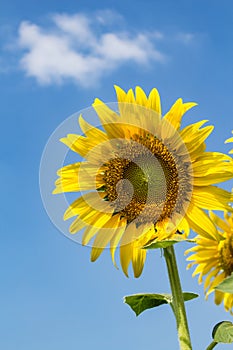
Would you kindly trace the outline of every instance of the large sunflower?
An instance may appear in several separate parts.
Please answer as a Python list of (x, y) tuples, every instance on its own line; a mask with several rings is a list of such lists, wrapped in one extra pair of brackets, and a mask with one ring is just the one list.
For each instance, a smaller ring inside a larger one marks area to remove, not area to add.
[(223, 302), (226, 310), (232, 313), (233, 303), (233, 294), (221, 292), (222, 291), (215, 290), (215, 287), (228, 276), (230, 276), (233, 271), (233, 215), (225, 213), (225, 220), (224, 220), (211, 212), (210, 215), (215, 224), (219, 227), (217, 234), (211, 239), (206, 238), (199, 235), (196, 238), (196, 245), (186, 251), (186, 254), (192, 254), (186, 259), (193, 262), (188, 265), (188, 268), (197, 265), (192, 276), (199, 275), (198, 282), (203, 283), (203, 277), (205, 277), (204, 287), (207, 298), (211, 292), (215, 292), (215, 302), (217, 305)]
[(216, 228), (203, 209), (229, 210), (230, 193), (212, 185), (231, 178), (232, 166), (227, 155), (215, 152), (205, 152), (205, 140), (213, 130), (212, 126), (203, 126), (206, 121), (204, 120), (181, 129), (182, 116), (197, 103), (184, 103), (179, 98), (164, 117), (162, 117), (159, 92), (154, 88), (147, 97), (141, 87), (136, 87), (135, 92), (131, 89), (127, 92), (115, 86), (119, 108), (116, 112), (97, 98), (93, 106), (100, 119), (103, 129), (91, 126), (80, 115), (79, 124), (85, 136), (70, 134), (65, 138), (61, 139), (69, 148), (83, 157), (85, 161), (65, 166), (59, 170), (54, 193), (88, 191), (71, 204), (64, 215), (64, 220), (77, 216), (69, 228), (72, 234), (84, 229), (82, 243), (86, 246), (95, 235), (90, 259), (94, 262), (109, 243), (114, 265), (116, 247), (120, 244), (120, 260), (123, 271), (128, 276), (128, 267), (132, 261), (135, 278), (141, 274), (146, 256), (146, 250), (140, 248), (154, 239), (163, 240), (177, 233), (184, 233), (184, 237), (188, 235), (190, 228), (208, 238), (216, 233)]

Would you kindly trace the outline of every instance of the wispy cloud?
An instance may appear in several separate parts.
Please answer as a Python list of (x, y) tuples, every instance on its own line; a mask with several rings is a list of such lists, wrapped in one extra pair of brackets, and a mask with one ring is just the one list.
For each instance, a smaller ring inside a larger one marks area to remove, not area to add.
[(109, 10), (107, 10), (91, 16), (79, 13), (74, 15), (62, 14), (56, 14), (52, 16), (50, 27), (46, 27), (40, 26), (34, 23), (24, 21), (19, 25), (18, 40), (19, 46), (23, 53), (20, 62), (20, 66), (25, 72), (27, 76), (33, 77), (41, 84), (47, 84), (62, 83), (67, 80), (72, 80), (79, 85), (87, 87), (96, 83), (102, 76), (115, 70), (125, 63), (148, 66), (153, 62), (162, 63), (166, 61), (165, 55), (157, 48), (158, 38), (162, 41), (163, 35), (158, 31), (154, 37), (145, 31), (136, 32), (129, 30), (120, 30), (109, 28), (113, 24), (115, 20), (123, 20), (121, 16)]
[(195, 37), (196, 36), (192, 33), (191, 33), (180, 32), (176, 34), (176, 39), (184, 44), (191, 44), (193, 41)]

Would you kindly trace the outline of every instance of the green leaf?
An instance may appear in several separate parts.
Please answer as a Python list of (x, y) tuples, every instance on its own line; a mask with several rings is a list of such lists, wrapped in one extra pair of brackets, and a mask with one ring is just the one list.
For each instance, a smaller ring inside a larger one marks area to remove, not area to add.
[(187, 292), (183, 292), (183, 295), (184, 301), (188, 301), (196, 298), (200, 296), (199, 295), (195, 293)]
[[(124, 297), (124, 302), (128, 304), (135, 313), (136, 317), (144, 311), (151, 308), (157, 307), (164, 304), (171, 304), (172, 302), (172, 296), (169, 294), (134, 294), (136, 295), (132, 295)], [(185, 301), (191, 300), (199, 296), (195, 293), (183, 292), (184, 300)]]
[(217, 290), (225, 293), (229, 293), (233, 294), (233, 274), (232, 272), (231, 276), (228, 277), (223, 280), (219, 285), (214, 288)]
[(180, 238), (177, 237), (177, 238), (169, 240), (170, 239), (160, 241), (156, 240), (155, 240), (151, 242), (147, 245), (142, 248), (146, 249), (153, 249), (166, 248), (180, 242), (190, 242), (195, 243), (195, 241), (194, 240), (186, 239), (183, 238), (181, 234)]
[(233, 326), (232, 322), (228, 321), (222, 321), (215, 325), (212, 332), (212, 336), (215, 342), (220, 343), (233, 343)]
[(172, 298), (170, 294), (137, 294), (133, 295), (124, 297), (124, 302), (128, 304), (135, 313), (137, 317), (140, 313), (141, 313), (147, 309), (157, 307), (163, 304), (166, 304), (171, 303), (171, 298)]

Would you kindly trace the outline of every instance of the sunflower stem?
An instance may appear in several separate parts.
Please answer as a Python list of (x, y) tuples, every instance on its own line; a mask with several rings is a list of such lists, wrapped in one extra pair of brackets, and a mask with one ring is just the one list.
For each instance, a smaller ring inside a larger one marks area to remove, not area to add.
[(212, 350), (218, 343), (214, 341), (212, 341), (210, 345), (209, 343), (209, 346), (205, 349), (208, 350)]
[(176, 320), (178, 334), (178, 338), (180, 346), (180, 350), (192, 350), (191, 340), (190, 337), (188, 325), (185, 308), (183, 295), (179, 275), (176, 260), (174, 248), (175, 247), (171, 246), (164, 249), (164, 254), (166, 262), (172, 294), (172, 307)]

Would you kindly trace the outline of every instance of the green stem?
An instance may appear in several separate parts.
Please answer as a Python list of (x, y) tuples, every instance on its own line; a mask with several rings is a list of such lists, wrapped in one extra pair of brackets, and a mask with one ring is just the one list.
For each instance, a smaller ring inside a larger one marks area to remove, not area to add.
[(212, 342), (211, 343), (206, 349), (207, 350), (212, 350), (218, 343), (214, 341)]
[(180, 350), (192, 350), (192, 347), (190, 337), (187, 320), (184, 302), (182, 290), (178, 271), (175, 254), (174, 248), (175, 247), (171, 246), (164, 249), (164, 254), (166, 262), (172, 294), (172, 308), (174, 312), (176, 319), (178, 335), (179, 342), (180, 346)]

